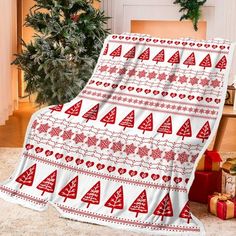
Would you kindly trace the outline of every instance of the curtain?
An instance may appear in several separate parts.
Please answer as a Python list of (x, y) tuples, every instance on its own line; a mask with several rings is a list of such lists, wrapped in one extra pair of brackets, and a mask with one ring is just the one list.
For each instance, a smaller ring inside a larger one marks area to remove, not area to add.
[(0, 125), (3, 125), (8, 118), (13, 112), (17, 108), (18, 100), (18, 89), (17, 78), (18, 72), (16, 66), (12, 66), (11, 63), (14, 58), (13, 54), (17, 52), (17, 0), (0, 0)]

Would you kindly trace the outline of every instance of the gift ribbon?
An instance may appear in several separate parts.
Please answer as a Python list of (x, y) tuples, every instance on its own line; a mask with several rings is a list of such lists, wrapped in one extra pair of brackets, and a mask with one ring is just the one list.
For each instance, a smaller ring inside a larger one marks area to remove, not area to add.
[(212, 151), (206, 150), (205, 152), (204, 165), (204, 169), (207, 170), (212, 170), (213, 164), (213, 162), (217, 162), (215, 163), (219, 162), (218, 163), (222, 161), (222, 160), (218, 152), (213, 150)]
[(214, 193), (215, 197), (214, 195), (210, 200), (210, 209), (211, 213), (212, 213), (217, 216), (221, 215), (223, 211), (223, 217), (221, 218), (227, 219), (232, 218), (236, 216), (235, 207), (234, 203), (228, 199), (231, 199), (231, 196), (228, 194)]

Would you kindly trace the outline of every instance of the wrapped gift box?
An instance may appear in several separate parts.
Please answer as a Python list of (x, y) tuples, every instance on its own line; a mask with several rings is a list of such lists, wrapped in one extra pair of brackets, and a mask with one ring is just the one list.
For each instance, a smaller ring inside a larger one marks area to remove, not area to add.
[(220, 169), (220, 163), (222, 160), (218, 152), (214, 151), (212, 151), (206, 150), (203, 156), (200, 160), (198, 164), (197, 169), (199, 171), (219, 171)]
[(223, 170), (222, 173), (222, 192), (227, 193), (225, 194), (230, 194), (232, 198), (236, 196), (236, 175), (232, 175), (228, 173)]
[(224, 220), (236, 217), (236, 202), (235, 198), (233, 199), (231, 199), (230, 195), (226, 194), (220, 194), (216, 193), (216, 194), (208, 196), (208, 211), (220, 218)]
[(224, 171), (232, 175), (236, 175), (236, 158), (229, 158), (226, 160), (227, 161), (223, 163), (222, 168)]
[(221, 171), (196, 171), (195, 174), (195, 178), (192, 185), (190, 189), (189, 195), (189, 199), (192, 201), (203, 203), (207, 203), (208, 201), (208, 195), (210, 195), (214, 193), (215, 192), (220, 192), (221, 190), (221, 179), (222, 175)]

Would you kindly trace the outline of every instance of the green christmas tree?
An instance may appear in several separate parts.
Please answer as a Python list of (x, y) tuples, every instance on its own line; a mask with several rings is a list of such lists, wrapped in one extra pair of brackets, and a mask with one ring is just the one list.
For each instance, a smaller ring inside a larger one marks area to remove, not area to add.
[(37, 94), (36, 102), (41, 105), (44, 104), (62, 104), (71, 100), (82, 90), (92, 73), (103, 45), (104, 40), (108, 34), (108, 30), (103, 28), (109, 18), (104, 15), (104, 12), (93, 7), (93, 0), (35, 0), (35, 5), (30, 11), (25, 20), (25, 26), (33, 28), (36, 32), (31, 42), (27, 44), (22, 40), (22, 52), (17, 55), (13, 63), (19, 66), (24, 72), (24, 80), (27, 82), (26, 91), (29, 95), (33, 93)]

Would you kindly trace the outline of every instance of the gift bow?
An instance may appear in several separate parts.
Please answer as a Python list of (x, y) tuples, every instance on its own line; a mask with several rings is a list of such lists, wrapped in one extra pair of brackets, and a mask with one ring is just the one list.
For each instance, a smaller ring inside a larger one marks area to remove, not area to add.
[(226, 201), (230, 199), (231, 199), (231, 195), (230, 194), (222, 193), (214, 192), (213, 196), (214, 194), (213, 198), (219, 201)]

